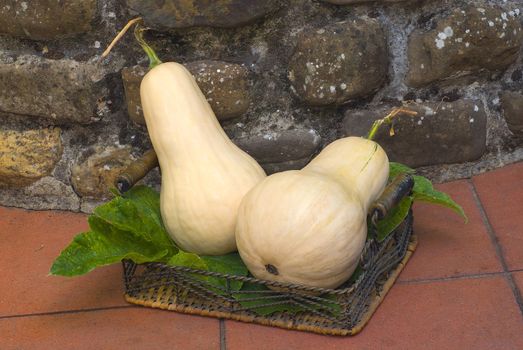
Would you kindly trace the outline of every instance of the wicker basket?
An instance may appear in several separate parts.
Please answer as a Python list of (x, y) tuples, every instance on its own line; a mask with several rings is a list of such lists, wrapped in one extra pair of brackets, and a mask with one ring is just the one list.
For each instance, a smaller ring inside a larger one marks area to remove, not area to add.
[[(417, 242), (416, 238), (412, 233), (413, 216), (411, 211), (406, 219), (393, 233), (380, 243), (373, 239), (367, 241), (360, 263), (361, 272), (357, 278), (348, 282), (337, 289), (325, 289), (259, 280), (254, 278), (230, 275), (182, 267), (174, 267), (156, 263), (137, 265), (130, 261), (124, 261), (125, 298), (129, 303), (192, 314), (244, 321), (290, 329), (333, 335), (354, 335), (361, 330), (381, 302), (415, 249)], [(268, 308), (283, 307), (294, 311), (280, 311), (269, 314), (259, 312)], [(245, 285), (238, 291), (230, 287), (239, 281)], [(268, 286), (277, 287), (279, 291), (266, 288)], [(208, 278), (213, 278), (214, 283), (208, 283)], [(216, 281), (220, 282), (218, 287)]]

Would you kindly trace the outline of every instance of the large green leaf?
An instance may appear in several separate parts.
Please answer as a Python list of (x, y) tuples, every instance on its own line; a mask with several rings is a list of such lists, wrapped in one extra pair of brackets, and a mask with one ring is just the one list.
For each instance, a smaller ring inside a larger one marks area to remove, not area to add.
[(422, 201), (443, 206), (451, 209), (463, 217), (467, 221), (469, 221), (462, 207), (458, 204), (446, 193), (436, 190), (430, 180), (420, 175), (414, 175), (415, 170), (407, 166), (400, 163), (390, 162), (389, 167), (389, 179), (393, 179), (398, 175), (404, 173), (413, 174), (414, 181), (413, 196), (414, 201)]
[(131, 232), (137, 236), (157, 245), (170, 249), (175, 245), (165, 230), (162, 222), (159, 205), (159, 195), (153, 190), (144, 186), (138, 186), (133, 188), (123, 196), (114, 198), (113, 200), (98, 207), (94, 211), (94, 215), (105, 221), (107, 224), (122, 230)]
[[(163, 226), (160, 211), (159, 194), (150, 188), (143, 186), (136, 186), (122, 196), (117, 196), (112, 200), (96, 208), (88, 220), (91, 231), (77, 235), (71, 243), (54, 262), (51, 268), (51, 274), (66, 276), (74, 276), (84, 274), (97, 267), (117, 263), (124, 259), (129, 259), (139, 264), (147, 262), (161, 262), (175, 266), (183, 266), (203, 270), (246, 276), (248, 271), (237, 253), (220, 256), (200, 256), (180, 250), (174, 243)], [(221, 288), (226, 288), (225, 279), (201, 276), (204, 281), (210, 285)], [(242, 286), (241, 282), (232, 281), (228, 287), (232, 290), (238, 290)]]
[(329, 295), (319, 296), (320, 300), (306, 295), (298, 296), (297, 294), (292, 298), (285, 294), (277, 291), (273, 291), (263, 285), (252, 283), (245, 283), (240, 292), (233, 295), (236, 300), (238, 300), (242, 307), (248, 308), (257, 314), (265, 316), (278, 312), (287, 312), (293, 314), (315, 310), (330, 314), (337, 317), (342, 310), (334, 295)]
[(408, 214), (412, 204), (414, 198), (407, 196), (401, 200), (399, 204), (394, 207), (382, 220), (378, 221), (376, 229), (377, 231), (377, 238), (380, 243), (382, 241), (391, 233), (404, 221)]
[(417, 200), (427, 202), (444, 206), (451, 209), (460, 215), (464, 218), (466, 222), (469, 221), (462, 207), (458, 204), (447, 194), (438, 190), (434, 189), (433, 184), (429, 180), (422, 176), (414, 175), (414, 180), (413, 197), (415, 201)]
[(397, 175), (405, 173), (412, 174), (416, 171), (415, 170), (407, 166), (400, 163), (393, 162), (389, 162), (389, 177), (390, 179), (394, 179)]
[[(241, 259), (238, 253), (232, 253), (227, 255), (215, 256), (202, 256), (202, 260), (206, 263), (207, 269), (210, 271), (233, 275), (242, 276), (247, 276), (248, 272), (247, 268)], [(212, 278), (212, 277), (208, 279), (209, 283), (226, 288), (226, 281), (222, 278)], [(239, 290), (242, 286), (242, 282), (236, 281), (231, 280), (229, 284), (229, 290)]]
[[(218, 256), (201, 256), (191, 253), (181, 251), (172, 257), (167, 263), (174, 266), (184, 266), (207, 271), (216, 272), (229, 275), (245, 276), (248, 274), (248, 270), (238, 254), (234, 253)], [(207, 276), (195, 273), (192, 277), (205, 282), (215, 292), (223, 295), (227, 294), (227, 287), (229, 291), (238, 291), (242, 286), (243, 282), (230, 279), (228, 287), (225, 278), (219, 277)]]
[(106, 222), (95, 216), (90, 216), (89, 221), (91, 231), (79, 234), (75, 237), (70, 245), (62, 251), (60, 255), (54, 262), (51, 268), (50, 273), (54, 275), (70, 276), (75, 276), (84, 274), (94, 269), (94, 268), (119, 262), (124, 259), (131, 259), (137, 263), (141, 263), (151, 261), (164, 261), (166, 257), (173, 254), (174, 250), (170, 250), (143, 239), (141, 239), (130, 232), (121, 230), (114, 226), (105, 224)]
[(261, 284), (249, 283), (244, 283), (240, 293), (236, 293), (232, 296), (244, 307), (250, 309), (254, 312), (260, 315), (266, 316), (278, 312), (289, 312), (294, 314), (304, 310), (294, 303), (289, 302), (289, 298), (283, 294), (271, 290)]
[(171, 256), (167, 262), (168, 265), (177, 266), (183, 266), (197, 269), (206, 270), (208, 269), (208, 267), (204, 260), (199, 256), (197, 254), (185, 252), (180, 250), (177, 254)]

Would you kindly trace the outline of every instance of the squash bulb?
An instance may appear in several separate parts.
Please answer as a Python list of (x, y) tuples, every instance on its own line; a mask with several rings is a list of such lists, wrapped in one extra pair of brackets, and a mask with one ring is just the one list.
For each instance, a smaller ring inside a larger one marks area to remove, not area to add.
[(323, 174), (303, 170), (301, 171), (288, 171), (271, 175), (254, 187), (244, 198), (240, 206), (236, 231), (236, 241), (240, 255), (251, 273), (257, 278), (274, 281), (295, 283), (313, 287), (334, 288), (346, 281), (356, 268), (366, 239), (366, 212), (357, 194), (348, 190), (338, 182)]
[(263, 170), (255, 160), (236, 146), (223, 131), (211, 108), (192, 75), (182, 65), (171, 62), (160, 64), (148, 72), (142, 80), (140, 91), (144, 115), (149, 135), (158, 158), (162, 177), (160, 200), (162, 219), (167, 231), (181, 249), (202, 255), (220, 255), (237, 250), (234, 235), (238, 209), (241, 200), (246, 193), (266, 176)]
[(352, 191), (355, 191), (361, 199), (366, 212), (372, 203), (376, 201), (385, 189), (389, 175), (389, 163), (387, 155), (381, 146), (372, 140), (360, 137), (347, 137), (337, 140), (326, 146), (303, 170), (313, 171), (327, 175), (333, 178)]

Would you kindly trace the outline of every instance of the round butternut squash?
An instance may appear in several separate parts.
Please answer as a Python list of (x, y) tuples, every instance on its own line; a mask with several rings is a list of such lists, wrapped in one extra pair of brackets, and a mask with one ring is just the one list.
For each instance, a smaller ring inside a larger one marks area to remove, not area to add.
[(151, 69), (143, 78), (140, 89), (142, 106), (149, 135), (158, 159), (162, 177), (160, 198), (162, 219), (168, 232), (176, 243), (184, 250), (202, 255), (220, 255), (237, 250), (234, 235), (238, 209), (241, 199), (251, 188), (265, 177), (264, 171), (255, 160), (236, 146), (224, 132), (192, 75), (180, 64), (171, 62), (160, 64)]
[(249, 271), (257, 278), (268, 280), (301, 284), (314, 287), (335, 288), (348, 279), (355, 269), (366, 239), (366, 214), (359, 198), (355, 193), (348, 191), (338, 182), (329, 176), (315, 172), (304, 170), (300, 171), (288, 171), (271, 175), (254, 187), (244, 198), (240, 207), (236, 232), (238, 250)]
[(305, 167), (299, 171), (289, 171), (271, 175), (252, 189), (245, 197), (240, 205), (236, 235), (238, 250), (249, 270), (255, 277), (275, 281), (296, 283), (314, 287), (335, 288), (347, 280), (356, 268), (366, 239), (367, 228), (366, 217), (369, 207), (382, 193), (387, 183), (389, 168), (387, 155), (377, 143), (360, 137), (348, 137), (332, 142)]

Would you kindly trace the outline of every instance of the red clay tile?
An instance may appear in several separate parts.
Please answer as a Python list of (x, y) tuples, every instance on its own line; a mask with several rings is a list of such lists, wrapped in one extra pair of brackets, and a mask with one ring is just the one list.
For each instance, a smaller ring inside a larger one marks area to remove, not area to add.
[[(513, 272), (512, 275), (517, 287), (518, 287), (520, 295), (523, 297), (523, 271), (519, 271), (517, 272)], [(521, 300), (522, 301), (523, 303), (523, 300)]]
[(1, 239), (0, 250), (0, 316), (93, 308), (128, 304), (123, 300), (121, 266), (117, 265), (99, 269), (81, 277), (69, 278), (48, 276), (49, 270), (53, 261), (72, 239), (74, 235), (87, 229), (86, 215), (53, 211), (30, 211), (0, 207), (0, 235)]
[(400, 276), (400, 280), (405, 280), (435, 278), (490, 272), (498, 272), (503, 270), (496, 256), (495, 249), (491, 242), (481, 218), (479, 210), (473, 198), (470, 184), (466, 180), (462, 180), (435, 186), (440, 190), (447, 193), (464, 208), (469, 220), (465, 225), (463, 218), (446, 208), (419, 202), (414, 205), (414, 232), (418, 235), (419, 243), (416, 251)]
[(332, 337), (279, 329), (230, 321), (226, 321), (226, 334), (227, 350), (281, 349), (331, 349), (399, 349), (403, 350), (414, 349), (456, 350), (469, 349), (523, 349), (523, 319), (514, 301), (511, 290), (503, 277), (491, 277), (489, 278), (456, 280), (416, 284), (402, 284), (394, 286), (367, 326), (361, 333), (353, 337)]
[(523, 197), (523, 162), (522, 162), (474, 177), (473, 182), (490, 222), (502, 248), (505, 259), (510, 270), (523, 269), (523, 217), (522, 213)]
[(0, 319), (0, 328), (1, 350), (22, 349), (26, 350), (39, 349), (76, 349), (80, 350), (87, 349), (145, 349), (150, 350), (179, 349), (204, 350), (220, 348), (219, 325), (218, 320), (214, 319), (179, 314), (167, 311), (131, 307), (129, 308), (65, 314)]

